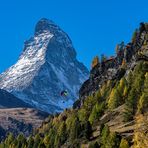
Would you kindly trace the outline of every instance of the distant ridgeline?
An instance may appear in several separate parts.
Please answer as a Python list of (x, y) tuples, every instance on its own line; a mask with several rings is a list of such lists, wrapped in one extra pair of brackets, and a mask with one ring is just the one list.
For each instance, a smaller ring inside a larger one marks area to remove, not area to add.
[(136, 61), (143, 60), (144, 60), (148, 61), (148, 24), (146, 23), (141, 23), (139, 29), (136, 29), (133, 35), (131, 42), (126, 45), (124, 45), (124, 42), (122, 42), (116, 46), (116, 57), (112, 56), (109, 58), (108, 59), (105, 55), (101, 55), (101, 59), (99, 62), (99, 58), (97, 56), (93, 59), (92, 64), (92, 70), (91, 70), (89, 79), (85, 81), (80, 89), (79, 94), (80, 98), (82, 99), (92, 94), (101, 87), (102, 84), (108, 80), (120, 79), (125, 73), (126, 71), (126, 69), (132, 69), (134, 66)]

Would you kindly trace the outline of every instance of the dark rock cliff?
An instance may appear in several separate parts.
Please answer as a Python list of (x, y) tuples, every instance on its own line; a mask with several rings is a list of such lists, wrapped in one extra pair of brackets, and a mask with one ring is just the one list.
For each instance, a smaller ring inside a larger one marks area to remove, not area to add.
[(133, 68), (136, 62), (140, 60), (144, 60), (148, 61), (148, 45), (147, 47), (148, 41), (148, 28), (145, 27), (145, 28), (140, 27), (140, 28), (134, 42), (133, 41), (131, 42), (126, 45), (122, 45), (117, 53), (116, 57), (112, 57), (102, 62), (97, 64), (90, 72), (90, 76), (88, 80), (85, 81), (81, 87), (79, 92), (79, 96), (80, 100), (78, 102), (79, 105), (77, 106), (80, 106), (85, 98), (86, 97), (92, 94), (101, 87), (102, 84), (108, 80), (114, 80), (114, 79), (118, 80), (129, 70)]

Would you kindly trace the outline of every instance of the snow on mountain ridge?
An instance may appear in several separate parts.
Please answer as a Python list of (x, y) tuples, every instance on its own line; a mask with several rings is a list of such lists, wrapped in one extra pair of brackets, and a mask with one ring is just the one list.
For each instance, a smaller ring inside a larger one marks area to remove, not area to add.
[[(21, 77), (21, 81), (19, 77), (22, 73), (22, 75), (27, 75), (28, 78), (28, 75), (26, 74), (31, 74), (30, 77), (30, 81), (34, 76), (35, 75), (34, 71), (36, 72), (45, 61), (45, 54), (47, 46), (50, 40), (53, 36), (50, 32), (45, 32), (47, 33), (40, 34), (37, 39), (37, 37), (35, 37), (33, 42), (24, 50), (17, 63), (11, 67), (9, 69), (6, 73), (2, 73), (2, 77), (4, 75), (9, 76), (9, 81), (5, 81), (7, 82), (0, 88), (5, 89), (6, 86), (9, 92), (12, 89), (9, 89), (9, 87), (16, 90), (18, 90), (22, 87), (20, 86), (24, 86), (24, 83), (25, 77)], [(14, 88), (11, 87), (11, 79), (15, 80), (15, 84), (16, 84)], [(25, 85), (27, 85), (26, 81), (25, 81)], [(30, 82), (29, 79), (28, 82)], [(46, 41), (48, 42), (43, 42)], [(33, 47), (34, 45), (34, 48), (32, 48)], [(30, 47), (31, 45), (31, 48)]]
[[(0, 88), (4, 89), (10, 92), (19, 98), (32, 105), (42, 110), (47, 111), (51, 113), (62, 111), (64, 108), (72, 106), (73, 103), (78, 96), (78, 92), (81, 85), (88, 77), (88, 71), (85, 66), (81, 63), (77, 61), (76, 57), (76, 53), (71, 41), (67, 34), (58, 26), (52, 22), (46, 19), (41, 19), (37, 24), (35, 30), (35, 35), (27, 41), (25, 43), (24, 49), (17, 63), (12, 66), (5, 72), (0, 75)], [(60, 96), (60, 92), (65, 88), (68, 92), (68, 97), (66, 98)]]

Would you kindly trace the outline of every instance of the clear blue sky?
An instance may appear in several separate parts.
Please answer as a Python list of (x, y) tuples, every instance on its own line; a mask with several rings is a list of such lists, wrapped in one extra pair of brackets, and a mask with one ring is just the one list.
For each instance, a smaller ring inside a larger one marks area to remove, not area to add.
[(0, 72), (4, 71), (7, 68), (16, 62), (23, 48), (23, 44), (26, 39), (30, 38), (33, 34), (35, 25), (40, 18), (44, 17), (52, 20), (58, 24), (70, 37), (77, 52), (77, 56), (80, 61), (82, 61), (89, 69), (92, 58), (96, 55), (99, 55), (103, 53), (110, 55), (114, 54), (115, 45), (123, 40), (127, 43), (131, 37), (133, 32), (138, 26), (141, 21), (148, 22), (148, 0), (4, 0), (0, 2)]

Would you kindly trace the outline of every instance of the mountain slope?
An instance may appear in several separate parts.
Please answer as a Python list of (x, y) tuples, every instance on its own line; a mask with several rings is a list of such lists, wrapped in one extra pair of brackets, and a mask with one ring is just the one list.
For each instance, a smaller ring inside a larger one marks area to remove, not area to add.
[(41, 127), (37, 128), (33, 135), (27, 138), (20, 134), (15, 138), (10, 134), (0, 145), (1, 147), (8, 146), (14, 146), (22, 145), (25, 147), (33, 147), (62, 148), (77, 148), (81, 147), (90, 148), (130, 148), (148, 148), (148, 24), (142, 24), (139, 30), (138, 30), (129, 45), (121, 46), (119, 50), (117, 50), (117, 56), (109, 59), (104, 58), (94, 66), (91, 71), (89, 79), (83, 84), (80, 90), (80, 99), (74, 103), (73, 108), (65, 110), (61, 113), (53, 116), (49, 116), (43, 123)]
[[(38, 130), (38, 134), (44, 135), (40, 142), (46, 147), (83, 147), (90, 148), (88, 147), (115, 148), (130, 148), (128, 147), (137, 148), (144, 148), (148, 146), (148, 101), (148, 35), (148, 23), (147, 25), (147, 29), (140, 31), (141, 29), (137, 30), (139, 31), (138, 37), (136, 37), (136, 41), (131, 41), (131, 46), (127, 45), (123, 47), (119, 52), (122, 52), (113, 59), (108, 59), (97, 64), (92, 70), (89, 78), (82, 86), (80, 90), (80, 100), (76, 101), (73, 109), (66, 110), (62, 113), (50, 119), (49, 123), (44, 123)], [(56, 131), (60, 131), (57, 134)], [(128, 54), (124, 53), (128, 52)]]
[[(52, 112), (52, 113), (61, 111), (65, 108), (72, 106), (73, 102), (77, 99), (78, 95), (78, 91), (82, 83), (86, 80), (88, 75), (88, 71), (85, 66), (81, 63), (77, 61), (76, 57), (76, 53), (71, 41), (67, 34), (59, 28), (56, 24), (49, 20), (45, 19), (41, 19), (36, 25), (34, 37), (30, 38), (29, 40), (25, 42), (24, 49), (17, 63), (9, 68), (8, 70), (0, 75), (0, 88), (4, 89), (10, 92), (19, 98), (37, 108), (45, 111)], [(61, 96), (60, 93), (64, 90), (68, 90), (68, 96), (66, 97)]]
[(24, 107), (28, 107), (29, 108), (30, 107), (31, 109), (32, 106), (24, 102), (13, 95), (4, 90), (1, 90), (0, 88), (0, 108), (11, 108)]
[[(130, 72), (127, 76), (127, 84), (121, 85), (125, 77), (125, 74), (120, 81), (118, 80), (113, 81), (102, 84), (102, 87), (98, 90), (92, 95), (86, 97), (79, 109), (69, 109), (57, 115), (53, 116), (49, 116), (43, 123), (34, 133), (31, 137), (27, 138), (22, 142), (19, 137), (26, 138), (21, 135), (19, 135), (16, 139), (9, 142), (8, 145), (15, 145), (15, 146), (19, 143), (23, 144), (27, 147), (42, 147), (57, 148), (55, 147), (68, 148), (70, 147), (75, 148), (84, 147), (88, 148), (93, 147), (99, 148), (99, 147), (122, 148), (128, 148), (132, 146), (132, 148), (139, 148), (139, 144), (142, 148), (146, 148), (148, 144), (147, 140), (148, 136), (147, 130), (148, 124), (148, 101), (146, 97), (143, 100), (143, 105), (139, 107), (141, 103), (141, 97), (135, 98), (133, 106), (131, 104), (130, 108), (135, 108), (136, 110), (132, 114), (133, 118), (128, 121), (125, 121), (125, 116), (124, 116), (127, 111), (127, 103), (131, 102), (130, 97), (134, 87), (132, 86), (136, 84), (136, 88), (142, 90), (137, 94), (140, 96), (146, 95), (148, 88), (148, 72), (142, 68), (141, 71), (145, 76), (141, 77), (141, 73), (139, 73), (139, 68), (144, 67), (148, 67), (148, 62), (143, 60), (138, 62), (132, 71), (131, 71), (133, 75), (132, 79), (133, 83), (132, 85), (130, 79)], [(116, 104), (116, 99), (117, 94), (113, 95), (114, 89), (118, 89), (122, 87), (124, 91), (127, 86), (132, 87), (126, 93), (126, 97), (122, 94), (119, 99), (118, 103)], [(109, 101), (113, 97), (115, 100), (112, 100), (112, 103), (116, 105), (114, 108), (110, 108)], [(143, 82), (139, 85), (136, 80), (139, 79), (139, 76)], [(9, 135), (5, 142), (6, 143), (10, 139)], [(1, 146), (5, 145), (2, 141)], [(117, 85), (111, 85), (115, 83)], [(140, 112), (144, 112), (141, 114)]]
[(48, 115), (49, 114), (38, 110), (33, 109), (33, 108), (31, 105), (24, 102), (18, 98), (6, 91), (0, 89), (0, 140), (4, 139), (5, 136), (10, 132), (11, 132), (15, 135), (19, 134), (21, 131), (25, 136), (30, 135), (33, 131), (33, 129), (39, 127), (43, 121)]
[[(12, 145), (16, 146), (20, 143), (27, 147), (69, 148), (77, 148), (81, 147), (92, 148), (99, 148), (97, 147), (106, 148), (144, 148), (148, 147), (148, 37), (148, 24), (143, 24), (138, 31), (136, 36), (129, 45), (123, 46), (117, 52), (117, 56), (109, 59), (104, 58), (99, 64), (99, 62), (92, 68), (89, 79), (83, 84), (80, 90), (80, 99), (75, 102), (72, 109), (68, 109), (59, 114), (53, 116), (49, 116), (47, 120), (37, 129), (33, 136), (28, 139), (20, 135), (15, 140), (9, 141), (10, 137), (9, 135), (5, 142), (0, 143), (2, 147), (8, 141), (7, 145), (12, 146)], [(145, 29), (142, 29), (143, 25)]]
[(48, 115), (47, 113), (30, 108), (6, 108), (4, 109), (0, 109), (0, 131), (1, 129), (0, 136), (0, 140), (5, 138), (4, 137), (10, 132), (14, 134), (15, 135), (19, 135), (17, 134), (22, 133), (26, 136), (29, 136), (33, 131), (34, 129), (40, 127), (43, 121)]
[(98, 63), (93, 68), (90, 72), (90, 76), (88, 80), (84, 82), (79, 91), (80, 98), (82, 99), (88, 96), (97, 90), (101, 87), (103, 83), (109, 80), (120, 80), (122, 76), (127, 75), (130, 71), (130, 70), (134, 69), (134, 68), (140, 60), (143, 60), (148, 61), (148, 54), (147, 35), (147, 31), (144, 31), (136, 37), (135, 42), (131, 43), (129, 43), (126, 45), (119, 45), (119, 48), (116, 54), (118, 55), (116, 57), (112, 56), (106, 60)]

